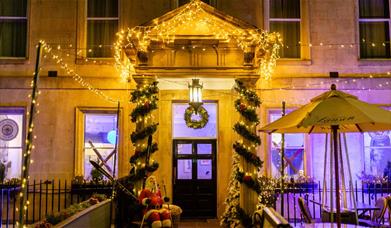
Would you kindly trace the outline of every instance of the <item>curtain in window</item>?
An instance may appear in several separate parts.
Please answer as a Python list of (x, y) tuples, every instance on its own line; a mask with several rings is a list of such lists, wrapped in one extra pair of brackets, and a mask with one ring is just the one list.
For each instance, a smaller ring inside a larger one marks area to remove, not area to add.
[(115, 40), (115, 35), (118, 30), (118, 0), (88, 0), (88, 9), (87, 13), (88, 17), (87, 26), (87, 57), (112, 57), (113, 53), (112, 48), (111, 48)]
[(360, 18), (389, 18), (389, 9), (388, 0), (360, 0), (359, 3), (359, 14)]
[(0, 3), (0, 57), (26, 57), (26, 47), (27, 25), (26, 11), (27, 7), (27, 0), (1, 0)]
[(300, 18), (300, 0), (271, 0), (270, 3), (270, 18)]
[(284, 46), (279, 50), (280, 57), (287, 58), (300, 58), (300, 22), (277, 22), (274, 21), (270, 22), (270, 30), (276, 32), (280, 33), (283, 39), (283, 42)]
[(118, 20), (92, 20), (88, 21), (87, 28), (87, 49), (92, 51), (88, 51), (88, 57), (112, 57), (112, 51), (111, 47), (115, 40), (115, 34), (118, 30)]
[(389, 30), (389, 26), (388, 22), (360, 22), (360, 58), (390, 58), (390, 43)]
[(118, 0), (88, 0), (88, 17), (118, 17)]
[(279, 50), (280, 57), (285, 58), (300, 58), (300, 0), (270, 0), (270, 31), (274, 32), (278, 32), (282, 37), (284, 46)]
[[(359, 0), (359, 11), (360, 21), (359, 25), (360, 33), (360, 58), (390, 58), (390, 30), (388, 21), (390, 17), (389, 8), (389, 0)], [(372, 21), (372, 19), (379, 19), (376, 21)], [(381, 21), (382, 18), (385, 21)]]

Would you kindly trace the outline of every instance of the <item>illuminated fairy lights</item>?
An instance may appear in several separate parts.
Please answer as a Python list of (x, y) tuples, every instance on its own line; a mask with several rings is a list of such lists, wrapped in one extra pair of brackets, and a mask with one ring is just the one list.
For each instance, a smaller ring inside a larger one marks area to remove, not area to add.
[(25, 142), (26, 145), (23, 154), (22, 164), (21, 183), (21, 188), (19, 194), (19, 206), (14, 209), (19, 212), (19, 218), (16, 223), (16, 227), (26, 227), (25, 222), (26, 216), (28, 212), (28, 206), (30, 205), (30, 201), (28, 199), (28, 181), (30, 178), (29, 171), (30, 165), (34, 162), (31, 158), (31, 154), (35, 147), (32, 141), (37, 138), (33, 133), (34, 126), (34, 118), (39, 112), (38, 108), (39, 104), (38, 101), (38, 97), (41, 93), (38, 88), (39, 77), (40, 67), (39, 67), (42, 50), (44, 45), (41, 40), (37, 46), (37, 60), (35, 66), (35, 70), (33, 75), (33, 79), (30, 84), (32, 89), (32, 93), (28, 95), (28, 98), (31, 99), (29, 112), (27, 112), (28, 122), (27, 134)]
[(45, 53), (44, 58), (51, 57), (53, 61), (61, 67), (68, 75), (72, 76), (73, 79), (82, 86), (86, 88), (90, 91), (101, 97), (108, 102), (117, 104), (119, 99), (115, 99), (109, 96), (93, 86), (88, 82), (84, 80), (82, 76), (81, 76), (66, 63), (63, 59), (60, 53), (55, 53), (61, 50), (61, 46), (59, 45), (54, 49), (48, 44), (43, 40), (41, 40), (42, 46), (44, 53)]
[(173, 42), (178, 37), (192, 31), (201, 34), (206, 34), (210, 37), (226, 42), (234, 42), (245, 52), (256, 52), (256, 57), (260, 59), (258, 72), (264, 79), (270, 79), (273, 72), (278, 58), (278, 51), (281, 45), (281, 39), (279, 33), (271, 33), (255, 28), (239, 28), (217, 17), (210, 17), (204, 8), (211, 7), (199, 0), (192, 0), (190, 3), (178, 8), (178, 13), (174, 16), (166, 21), (160, 22), (156, 19), (152, 21), (152, 25), (144, 26), (137, 26), (131, 29), (121, 31), (117, 33), (118, 39), (114, 45), (114, 51), (115, 65), (123, 80), (127, 80), (130, 74), (135, 72), (134, 65), (135, 60), (129, 60), (125, 52), (131, 49), (141, 52), (146, 52), (152, 42), (167, 45)]

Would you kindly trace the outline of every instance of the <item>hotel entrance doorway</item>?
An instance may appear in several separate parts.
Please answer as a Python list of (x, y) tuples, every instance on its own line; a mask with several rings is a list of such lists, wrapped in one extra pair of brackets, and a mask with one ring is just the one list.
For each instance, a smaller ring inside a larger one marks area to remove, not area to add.
[(173, 202), (182, 208), (183, 212), (182, 217), (193, 218), (216, 218), (216, 139), (210, 139), (206, 140), (200, 139), (190, 139), (186, 140), (182, 139), (180, 140), (174, 140), (173, 145), (174, 151), (173, 184)]

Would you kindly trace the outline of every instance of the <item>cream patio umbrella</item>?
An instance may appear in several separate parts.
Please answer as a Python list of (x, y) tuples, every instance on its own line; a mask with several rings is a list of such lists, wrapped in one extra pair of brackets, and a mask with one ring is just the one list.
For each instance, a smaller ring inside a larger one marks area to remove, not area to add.
[(269, 133), (331, 133), (332, 137), (332, 150), (334, 153), (336, 193), (336, 219), (338, 224), (340, 224), (340, 199), (339, 184), (338, 155), (339, 144), (338, 141), (338, 132), (356, 132), (379, 131), (391, 130), (391, 112), (378, 107), (378, 106), (361, 101), (355, 96), (336, 90), (336, 86), (333, 84), (330, 91), (324, 93), (312, 99), (310, 103), (305, 105), (283, 117), (261, 128), (259, 131)]

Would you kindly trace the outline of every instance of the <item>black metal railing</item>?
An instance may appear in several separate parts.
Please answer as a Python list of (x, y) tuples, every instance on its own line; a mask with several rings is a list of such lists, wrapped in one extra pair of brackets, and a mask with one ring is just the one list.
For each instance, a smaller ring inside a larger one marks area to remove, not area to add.
[[(111, 195), (112, 189), (111, 185), (107, 184), (103, 185), (99, 184), (76, 184), (66, 180), (49, 180), (43, 181), (36, 181), (30, 182), (27, 199), (31, 202), (26, 214), (27, 223), (31, 224), (43, 219), (46, 215), (54, 213), (66, 208), (75, 203), (78, 203), (87, 199), (94, 193), (98, 193)], [(321, 206), (318, 202), (322, 202), (322, 194), (323, 190), (320, 182), (313, 184), (292, 184), (287, 186), (284, 190), (284, 212), (281, 211), (281, 193), (277, 190), (276, 195), (275, 209), (281, 214), (290, 222), (295, 225), (303, 222), (298, 203), (298, 197), (304, 197), (311, 214), (315, 218), (321, 218)], [(17, 185), (0, 185), (0, 216), (1, 221), (0, 226), (14, 225), (18, 217), (18, 211), (19, 199), (18, 195), (21, 188)], [(354, 186), (355, 200), (367, 204), (374, 205), (378, 198), (384, 196), (391, 194), (391, 183), (375, 184), (362, 184), (355, 181)], [(326, 191), (325, 197), (330, 197), (330, 192)], [(386, 217), (385, 221), (388, 221), (389, 213), (386, 213)], [(348, 203), (353, 199), (348, 198)], [(348, 197), (351, 192), (347, 192)]]
[[(320, 204), (322, 201), (323, 189), (320, 182), (317, 183), (304, 185), (300, 184), (288, 186), (284, 189), (284, 212), (281, 211), (281, 193), (277, 190), (276, 196), (277, 199), (275, 205), (275, 209), (281, 214), (290, 222), (296, 225), (299, 223), (303, 223), (298, 203), (298, 197), (305, 197), (307, 205), (313, 218), (320, 219), (322, 209)], [(375, 205), (376, 200), (381, 197), (391, 195), (391, 183), (379, 183), (375, 184), (371, 183), (360, 183), (356, 180), (353, 187), (355, 201), (371, 205)], [(348, 205), (352, 205), (351, 193), (350, 191), (346, 191)], [(324, 193), (326, 202), (330, 200), (330, 193), (327, 189)], [(386, 212), (384, 222), (389, 220), (390, 214)], [(370, 216), (369, 212), (365, 213)]]
[[(29, 202), (29, 206), (26, 212), (26, 223), (31, 224), (41, 220), (46, 217), (46, 215), (54, 213), (66, 208), (72, 204), (81, 202), (89, 198), (92, 194), (97, 193), (105, 194), (110, 197), (112, 190), (112, 186), (108, 184), (101, 185), (99, 184), (72, 184), (71, 181), (63, 180), (49, 180), (43, 181), (41, 180), (37, 181), (35, 180), (27, 185), (29, 185), (27, 199)], [(15, 224), (19, 216), (18, 211), (20, 187), (14, 184), (15, 185), (0, 185), (0, 218), (1, 220), (0, 227), (3, 226), (7, 227)]]

